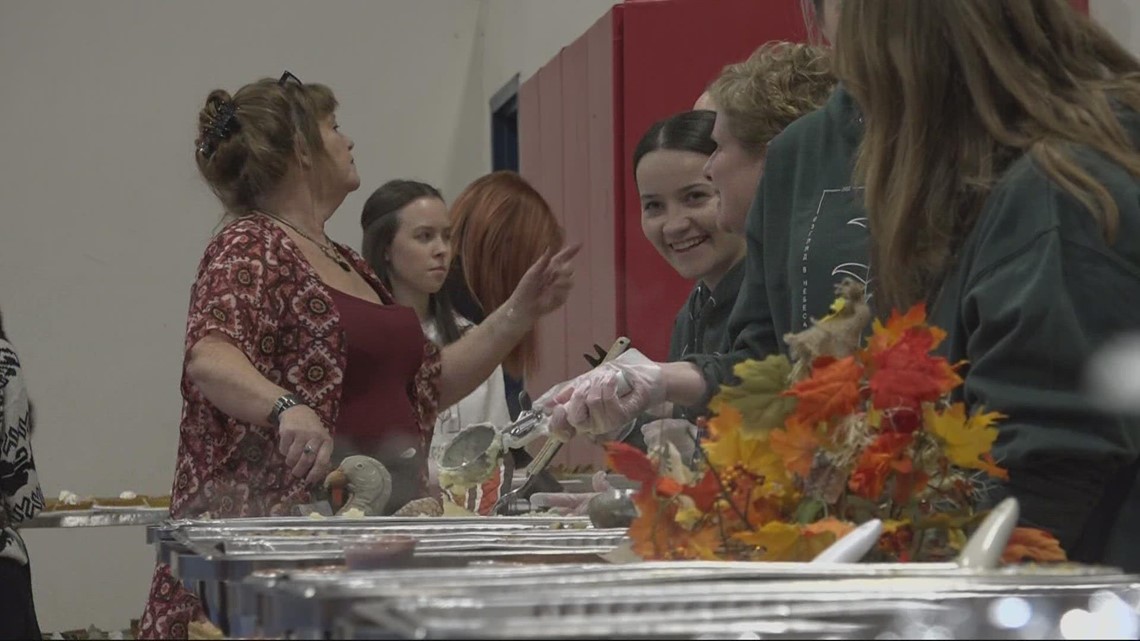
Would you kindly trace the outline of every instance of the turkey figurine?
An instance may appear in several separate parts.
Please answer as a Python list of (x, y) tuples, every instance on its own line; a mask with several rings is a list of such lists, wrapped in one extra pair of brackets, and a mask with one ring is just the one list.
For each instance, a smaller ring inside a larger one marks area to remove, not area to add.
[(351, 510), (362, 512), (364, 516), (382, 516), (392, 494), (392, 478), (386, 467), (378, 461), (370, 457), (361, 455), (353, 455), (345, 458), (338, 467), (325, 478), (324, 485), (326, 489), (342, 488), (348, 493), (348, 498), (336, 514), (343, 517)]

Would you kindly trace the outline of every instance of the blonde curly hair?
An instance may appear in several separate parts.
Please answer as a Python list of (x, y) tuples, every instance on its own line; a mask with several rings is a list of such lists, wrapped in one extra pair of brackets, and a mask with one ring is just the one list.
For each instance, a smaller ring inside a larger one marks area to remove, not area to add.
[(760, 47), (746, 61), (726, 66), (709, 88), (709, 93), (718, 113), (726, 117), (729, 133), (746, 148), (762, 154), (771, 140), (793, 121), (818, 108), (824, 103), (836, 84), (832, 70), (829, 50), (818, 46), (785, 42), (769, 42)]

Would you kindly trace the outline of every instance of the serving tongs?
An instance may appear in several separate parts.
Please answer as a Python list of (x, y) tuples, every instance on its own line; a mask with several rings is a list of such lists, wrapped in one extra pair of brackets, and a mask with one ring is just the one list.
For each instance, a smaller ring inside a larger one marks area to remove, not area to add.
[[(538, 475), (544, 471), (565, 443), (557, 439), (548, 437), (547, 442), (527, 467), (527, 477), (521, 486), (500, 496), (492, 509), (492, 514), (507, 514), (514, 511), (517, 500), (522, 496), (527, 496), (538, 479)], [(504, 431), (504, 441), (514, 448), (526, 445), (542, 434), (548, 434), (549, 415), (541, 408), (526, 407), (513, 424)], [(627, 337), (619, 337), (607, 352), (598, 365), (611, 361), (626, 351), (631, 343)], [(617, 392), (619, 396), (627, 394), (630, 390), (624, 379), (620, 379)]]

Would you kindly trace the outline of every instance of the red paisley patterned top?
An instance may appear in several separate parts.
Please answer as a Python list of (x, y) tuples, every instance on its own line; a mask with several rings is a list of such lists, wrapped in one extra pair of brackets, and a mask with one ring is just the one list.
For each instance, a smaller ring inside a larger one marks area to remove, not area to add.
[[(332, 430), (337, 423), (346, 361), (345, 337), (332, 296), (293, 241), (281, 229), (263, 216), (248, 216), (230, 223), (208, 243), (192, 292), (183, 354), (209, 332), (216, 331), (228, 336), (265, 378), (303, 398)], [(184, 367), (181, 387), (184, 400), (171, 509), (173, 518), (190, 518), (208, 513), (215, 518), (288, 515), (293, 505), (309, 501), (309, 491), (302, 480), (293, 477), (279, 452), (276, 428), (256, 426), (233, 419), (212, 405), (187, 378)], [(438, 347), (425, 339), (423, 363), (407, 388), (427, 448), (438, 407), (440, 363)], [(339, 244), (338, 249), (379, 293), (384, 304), (392, 304), (392, 297), (358, 254)]]

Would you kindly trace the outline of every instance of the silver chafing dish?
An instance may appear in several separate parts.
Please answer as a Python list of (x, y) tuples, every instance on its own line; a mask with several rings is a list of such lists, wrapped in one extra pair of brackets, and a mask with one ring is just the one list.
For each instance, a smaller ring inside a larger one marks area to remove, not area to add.
[(148, 538), (155, 544), (159, 560), (167, 562), (185, 585), (201, 597), (209, 618), (227, 634), (244, 634), (245, 624), (240, 617), (242, 606), (236, 585), (255, 572), (265, 570), (291, 570), (345, 564), (345, 545), (360, 537), (375, 535), (404, 535), (417, 540), (413, 566), (460, 567), (476, 561), (492, 559), (543, 563), (595, 561), (625, 541), (626, 531), (591, 529), (585, 517), (452, 518), (448, 517), (379, 517), (359, 519), (316, 519), (292, 518), (174, 521), (149, 531)]
[(1073, 638), (1074, 634), (1136, 638), (1140, 577), (1082, 568), (959, 571), (952, 576), (882, 576), (862, 578), (705, 581), (698, 587), (682, 581), (636, 585), (561, 586), (505, 592), (485, 589), (450, 595), (421, 594), (359, 603), (337, 619), (332, 632), (339, 638), (622, 638), (701, 637), (726, 638)]
[[(1036, 569), (1032, 575), (1026, 569), (982, 570), (962, 568), (954, 564), (833, 564), (708, 562), (649, 562), (618, 566), (594, 564), (535, 567), (470, 567), (459, 570), (403, 570), (347, 574), (302, 572), (249, 577), (243, 587), (247, 594), (245, 616), (258, 622), (258, 632), (267, 635), (287, 635), (302, 638), (326, 638), (347, 632), (336, 630), (336, 622), (362, 626), (355, 634), (377, 635), (383, 628), (409, 635), (422, 623), (430, 634), (452, 635), (452, 627), (432, 628), (438, 621), (415, 618), (426, 612), (409, 611), (408, 596), (431, 599), (480, 599), (489, 593), (503, 600), (490, 602), (491, 608), (523, 604), (541, 595), (547, 605), (570, 602), (576, 594), (583, 597), (578, 604), (584, 613), (616, 608), (614, 615), (624, 621), (640, 606), (623, 607), (622, 595), (683, 586), (681, 600), (693, 600), (693, 581), (748, 590), (757, 583), (773, 583), (900, 579), (970, 580), (990, 585), (1015, 585), (1030, 576), (1067, 581), (1119, 576), (1114, 570), (1079, 566)], [(834, 621), (823, 627), (808, 625), (800, 630), (809, 636), (833, 634)], [(353, 606), (366, 604), (373, 623), (363, 624), (353, 615)], [(498, 635), (498, 628), (475, 628), (474, 636)], [(604, 622), (592, 621), (610, 634), (626, 634)], [(594, 603), (594, 594), (601, 598), (618, 597), (610, 603)], [(527, 613), (513, 609), (505, 618)], [(680, 628), (668, 628), (668, 635), (682, 633)], [(751, 599), (748, 609), (763, 604)], [(524, 628), (518, 631), (519, 636), (531, 636)], [(929, 602), (914, 608), (929, 609)], [(697, 623), (688, 619), (676, 623)]]

